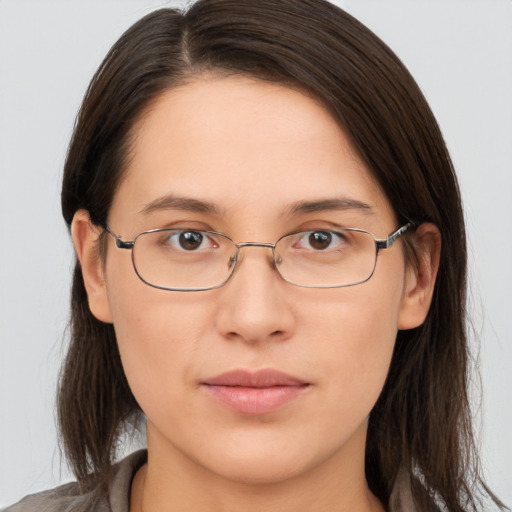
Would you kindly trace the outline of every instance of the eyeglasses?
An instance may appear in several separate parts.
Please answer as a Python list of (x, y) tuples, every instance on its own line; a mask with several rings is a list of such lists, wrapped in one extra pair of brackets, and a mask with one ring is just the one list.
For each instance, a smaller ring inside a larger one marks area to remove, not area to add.
[(342, 228), (334, 230), (321, 229), (295, 232), (283, 236), (274, 243), (248, 242), (237, 243), (221, 232), (190, 229), (154, 229), (140, 233), (131, 241), (124, 241), (106, 225), (106, 231), (114, 238), (118, 248), (132, 250), (132, 261), (136, 273), (143, 282), (155, 288), (174, 291), (201, 291), (215, 289), (225, 285), (233, 274), (241, 258), (241, 249), (249, 247), (271, 248), (274, 267), (282, 278), (288, 283), (302, 287), (319, 288), (333, 288), (350, 286), (362, 283), (370, 279), (374, 272), (379, 251), (392, 247), (395, 241), (411, 228), (412, 224), (408, 223), (381, 240), (364, 230), (355, 228)]

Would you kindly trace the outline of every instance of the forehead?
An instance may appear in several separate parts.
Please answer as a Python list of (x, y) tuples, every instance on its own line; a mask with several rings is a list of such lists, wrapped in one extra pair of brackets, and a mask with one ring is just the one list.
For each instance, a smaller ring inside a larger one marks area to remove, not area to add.
[(299, 202), (343, 198), (367, 204), (378, 213), (389, 214), (390, 208), (376, 181), (357, 156), (340, 126), (319, 102), (301, 92), (279, 85), (241, 76), (219, 77), (204, 76), (187, 84), (167, 91), (154, 101), (134, 128), (131, 156), (125, 175), (114, 200), (113, 211), (122, 210), (126, 216), (148, 211), (147, 205), (169, 195), (194, 199), (212, 204), (220, 215), (242, 215), (264, 217), (264, 212), (279, 216)]

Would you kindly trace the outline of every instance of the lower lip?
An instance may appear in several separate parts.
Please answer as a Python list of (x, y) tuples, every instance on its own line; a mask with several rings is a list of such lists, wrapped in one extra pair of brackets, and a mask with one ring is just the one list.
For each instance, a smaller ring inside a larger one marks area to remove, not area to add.
[(205, 385), (203, 386), (212, 397), (223, 404), (240, 413), (254, 415), (270, 413), (276, 410), (290, 402), (302, 394), (309, 385), (302, 385), (292, 386), (288, 385), (267, 387), (263, 388), (214, 385)]

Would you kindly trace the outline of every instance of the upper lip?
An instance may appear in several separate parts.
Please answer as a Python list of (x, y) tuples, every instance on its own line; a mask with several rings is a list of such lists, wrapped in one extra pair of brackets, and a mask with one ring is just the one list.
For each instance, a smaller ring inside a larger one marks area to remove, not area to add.
[(272, 369), (266, 369), (253, 372), (241, 369), (236, 369), (205, 380), (201, 384), (216, 386), (230, 386), (249, 387), (262, 388), (278, 386), (301, 386), (309, 383), (280, 371)]

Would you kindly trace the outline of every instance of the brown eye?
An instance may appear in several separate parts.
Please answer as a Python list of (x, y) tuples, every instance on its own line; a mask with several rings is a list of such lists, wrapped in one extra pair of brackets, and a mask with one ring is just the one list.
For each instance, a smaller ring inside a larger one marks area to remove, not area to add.
[(180, 233), (179, 238), (179, 243), (180, 247), (188, 251), (194, 250), (200, 247), (202, 243), (204, 237), (200, 232), (192, 231), (188, 231)]
[(314, 249), (318, 250), (322, 250), (327, 249), (330, 245), (332, 241), (332, 233), (325, 231), (316, 231), (310, 233), (309, 238), (309, 245)]

